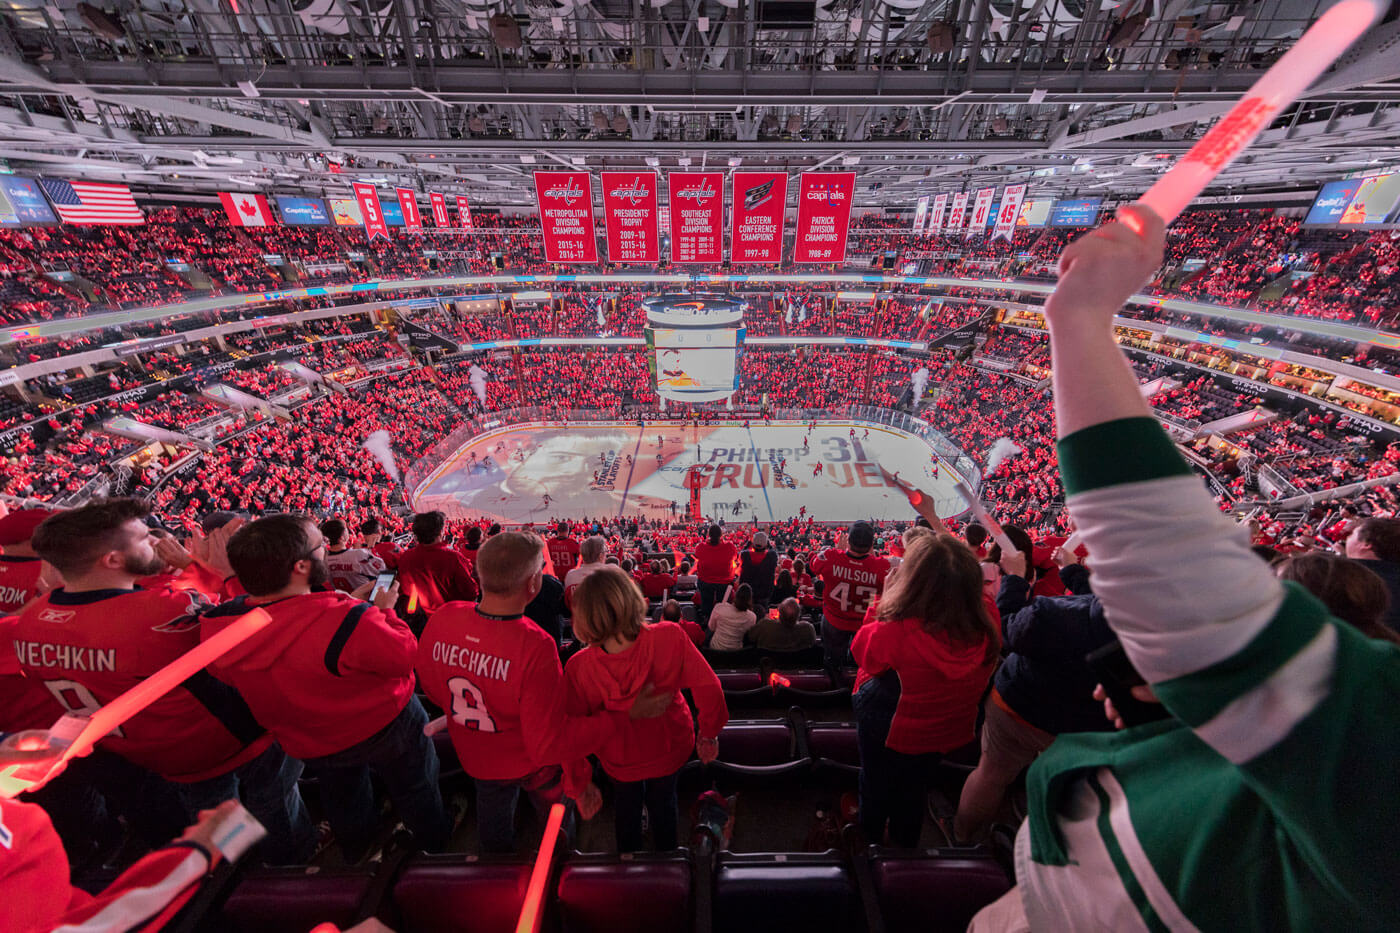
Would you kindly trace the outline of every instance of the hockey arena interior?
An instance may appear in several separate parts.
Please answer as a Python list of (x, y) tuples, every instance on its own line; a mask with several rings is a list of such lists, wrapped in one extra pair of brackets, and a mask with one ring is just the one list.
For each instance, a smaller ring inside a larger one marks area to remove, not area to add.
[(1400, 7), (1396, 0), (1104, 0), (528, 0), (491, 5), (470, 0), (13, 0), (0, 20), (0, 931), (612, 933), (1400, 930), (1395, 710), (1400, 703)]

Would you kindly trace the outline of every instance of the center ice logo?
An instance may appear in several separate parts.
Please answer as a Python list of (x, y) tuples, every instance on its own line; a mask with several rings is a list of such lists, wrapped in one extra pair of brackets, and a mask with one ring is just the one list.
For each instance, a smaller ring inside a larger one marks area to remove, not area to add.
[(650, 198), (650, 190), (639, 176), (633, 180), (631, 184), (616, 188), (610, 192), (610, 196), (630, 203), (635, 206), (639, 202)]
[(676, 194), (677, 198), (692, 200), (698, 204), (716, 196), (718, 190), (708, 185), (707, 181), (703, 180), (697, 184), (679, 189)]
[(548, 188), (544, 192), (546, 198), (561, 200), (568, 206), (572, 206), (575, 200), (581, 197), (583, 193), (575, 179), (571, 178), (565, 183)]

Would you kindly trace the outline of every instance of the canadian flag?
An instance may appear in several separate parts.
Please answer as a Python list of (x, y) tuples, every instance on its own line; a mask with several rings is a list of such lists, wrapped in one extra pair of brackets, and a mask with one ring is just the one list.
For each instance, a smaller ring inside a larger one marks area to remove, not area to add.
[(230, 220), (234, 225), (251, 227), (277, 225), (265, 196), (239, 193), (219, 193), (220, 200)]

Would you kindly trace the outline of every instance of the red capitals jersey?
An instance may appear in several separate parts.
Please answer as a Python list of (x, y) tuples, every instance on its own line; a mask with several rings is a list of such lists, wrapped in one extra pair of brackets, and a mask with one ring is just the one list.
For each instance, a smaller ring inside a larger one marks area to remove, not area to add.
[(0, 618), (0, 733), (50, 728), (65, 712), (42, 682), (21, 672), (14, 645), (13, 633), (16, 616)]
[(890, 568), (887, 558), (872, 555), (856, 556), (847, 551), (829, 548), (812, 561), (811, 571), (823, 579), (822, 611), (824, 617), (837, 629), (850, 632), (859, 630), (866, 611), (873, 599), (881, 593)]
[[(64, 707), (74, 713), (91, 713), (201, 643), (197, 613), (209, 605), (194, 591), (121, 589), (69, 593), (60, 588), (28, 604), (13, 628), (13, 646), (24, 674), (40, 679)], [(102, 740), (102, 746), (170, 780), (191, 782), (223, 774), (259, 755), (272, 742), (237, 692), (202, 670), (125, 722), (118, 730)]]
[(373, 546), (372, 550), (377, 557), (384, 561), (387, 567), (392, 568), (396, 568), (398, 559), (400, 552), (398, 546), (391, 541), (383, 540)]
[(0, 612), (15, 612), (39, 594), (39, 578), (44, 562), (39, 558), (0, 555)]
[(577, 566), (579, 562), (580, 545), (578, 541), (571, 537), (554, 537), (546, 540), (548, 555), (554, 570), (554, 575), (562, 578), (570, 570)]
[(524, 616), (505, 617), (482, 614), (474, 603), (453, 602), (431, 615), (419, 639), (416, 665), (422, 690), (449, 715), (449, 736), (468, 775), (487, 780), (515, 780), (551, 765), (565, 765), (565, 791), (575, 797), (588, 782), (587, 755), (597, 751), (627, 717), (627, 713), (577, 717), (566, 717), (566, 688), (556, 646), (551, 637)]

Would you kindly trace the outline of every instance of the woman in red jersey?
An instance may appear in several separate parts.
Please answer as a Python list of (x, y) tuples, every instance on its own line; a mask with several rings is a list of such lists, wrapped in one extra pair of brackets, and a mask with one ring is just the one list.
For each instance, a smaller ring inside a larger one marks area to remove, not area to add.
[[(646, 603), (636, 583), (618, 567), (606, 566), (581, 582), (573, 596), (573, 628), (576, 636), (590, 646), (572, 657), (565, 670), (571, 713), (588, 714), (602, 710), (625, 710), (648, 683), (674, 695), (669, 711), (656, 719), (632, 721), (616, 731), (597, 755), (616, 787), (615, 816), (619, 851), (630, 852), (642, 848), (642, 806), (646, 803), (655, 848), (663, 852), (678, 844), (677, 775), (694, 748), (703, 763), (715, 759), (718, 749), (717, 736), (729, 718), (719, 679), (682, 628), (670, 622), (643, 623)], [(682, 692), (690, 688), (699, 713), (699, 735)]]
[(707, 540), (697, 545), (694, 551), (697, 563), (696, 571), (699, 581), (700, 604), (698, 613), (700, 623), (706, 626), (713, 607), (722, 600), (726, 589), (735, 579), (736, 573), (737, 550), (733, 544), (723, 540), (723, 530), (717, 525), (711, 525), (708, 530)]
[(976, 557), (965, 544), (948, 534), (921, 534), (908, 543), (904, 561), (891, 578), (869, 624), (863, 625), (852, 643), (852, 653), (859, 666), (854, 699), (862, 771), (859, 782), (861, 827), (871, 843), (883, 842), (887, 823), (891, 845), (917, 847), (930, 772), (942, 755), (974, 740), (977, 711), (1000, 650), (999, 630), (982, 595), (982, 576)]

